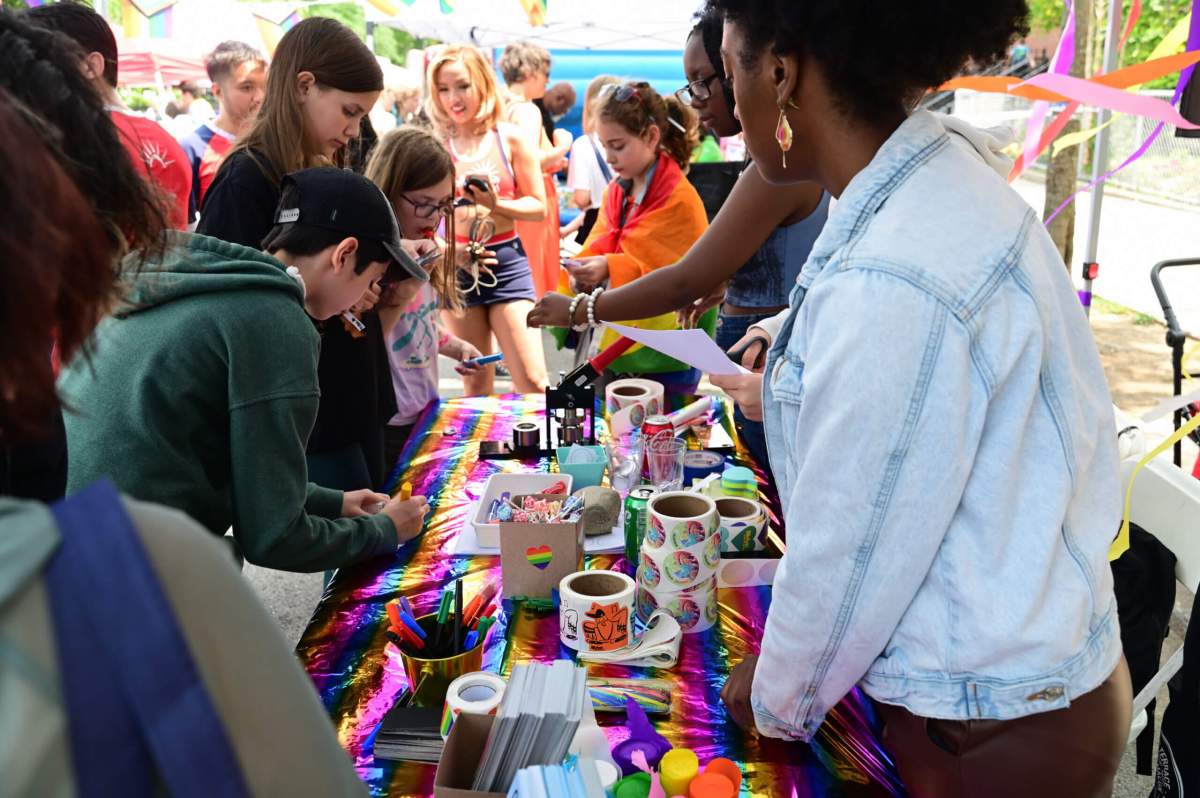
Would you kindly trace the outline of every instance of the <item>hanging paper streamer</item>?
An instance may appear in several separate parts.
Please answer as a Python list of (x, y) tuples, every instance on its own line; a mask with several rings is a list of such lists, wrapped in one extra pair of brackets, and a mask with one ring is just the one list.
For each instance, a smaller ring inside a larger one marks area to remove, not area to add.
[(176, 0), (122, 0), (122, 19), (123, 35), (127, 38), (170, 38), (173, 34), (173, 10)]
[[(1035, 161), (1041, 150), (1042, 135), (1045, 119), (1050, 107), (1045, 101), (1037, 101), (1034, 106), (1026, 130), (1024, 149), (1022, 156), (1015, 162), (1009, 178), (1010, 182), (1020, 175), (1024, 168)], [(1055, 74), (1068, 74), (1074, 64), (1076, 23), (1075, 6), (1072, 0), (1067, 0), (1067, 18), (1059, 41), (1049, 67), (1049, 72)]]
[(268, 56), (272, 56), (279, 42), (284, 34), (300, 21), (301, 17), (299, 11), (296, 7), (286, 7), (281, 10), (262, 6), (253, 8), (254, 19)]
[(1027, 84), (1054, 91), (1077, 103), (1148, 118), (1187, 129), (1200, 129), (1200, 125), (1192, 123), (1183, 117), (1173, 105), (1152, 97), (1109, 87), (1096, 82), (1066, 75), (1043, 74), (1030, 79)]
[(530, 27), (540, 27), (546, 25), (547, 0), (519, 0), (521, 6), (527, 15)]
[[(1117, 167), (1107, 172), (1070, 196), (1046, 219), (1046, 225), (1051, 222), (1082, 192), (1090, 191), (1096, 186), (1105, 181), (1142, 157), (1150, 148), (1161, 134), (1166, 124), (1161, 121), (1141, 145)], [(1200, 40), (1200, 0), (1193, 0), (1188, 39), (1186, 45), (1187, 55), (1200, 56)], [(1195, 69), (1194, 62), (1183, 69), (1170, 104), (1173, 108), (1177, 107), (1184, 90)], [(1188, 124), (1188, 129), (1196, 129), (1195, 125)]]
[[(389, 0), (368, 0), (369, 4), (386, 16), (391, 17), (395, 16), (399, 13), (399, 9), (397, 5)], [(412, 5), (413, 0), (404, 0), (408, 5)]]

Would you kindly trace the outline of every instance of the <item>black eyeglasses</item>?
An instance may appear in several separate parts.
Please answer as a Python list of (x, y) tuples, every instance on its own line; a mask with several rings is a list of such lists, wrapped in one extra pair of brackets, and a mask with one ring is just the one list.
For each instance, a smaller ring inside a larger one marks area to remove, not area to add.
[(690, 105), (693, 100), (700, 102), (704, 102), (711, 98), (712, 95), (708, 85), (714, 80), (718, 79), (718, 75), (715, 73), (707, 77), (690, 82), (675, 92), (675, 95), (682, 103)]
[(439, 213), (445, 214), (450, 213), (453, 209), (453, 204), (450, 200), (435, 204), (427, 203), (420, 203), (402, 194), (401, 197), (412, 206), (416, 217), (422, 219), (428, 219)]

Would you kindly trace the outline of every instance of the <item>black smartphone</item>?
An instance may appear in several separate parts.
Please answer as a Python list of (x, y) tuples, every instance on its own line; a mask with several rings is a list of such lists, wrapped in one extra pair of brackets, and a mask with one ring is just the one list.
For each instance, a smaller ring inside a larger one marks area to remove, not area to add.
[(489, 181), (484, 177), (477, 175), (468, 175), (464, 181), (464, 186), (468, 188), (473, 188), (481, 192), (486, 193), (491, 192), (491, 187)]

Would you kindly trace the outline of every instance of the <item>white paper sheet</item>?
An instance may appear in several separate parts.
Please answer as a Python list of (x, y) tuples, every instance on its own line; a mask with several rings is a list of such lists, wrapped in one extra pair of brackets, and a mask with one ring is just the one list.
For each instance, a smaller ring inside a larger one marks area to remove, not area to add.
[(676, 330), (645, 330), (618, 324), (606, 324), (614, 331), (661, 353), (699, 369), (706, 374), (719, 375), (743, 375), (751, 373), (731, 360), (705, 331), (698, 329)]
[[(455, 555), (492, 555), (499, 556), (501, 549), (485, 547), (480, 544), (472, 520), (476, 515), (477, 502), (472, 502), (462, 525), (460, 532), (454, 541), (451, 553)], [(623, 521), (619, 519), (618, 525), (609, 532), (603, 535), (585, 537), (584, 546), (585, 553), (619, 553), (624, 551), (625, 542), (624, 538)]]

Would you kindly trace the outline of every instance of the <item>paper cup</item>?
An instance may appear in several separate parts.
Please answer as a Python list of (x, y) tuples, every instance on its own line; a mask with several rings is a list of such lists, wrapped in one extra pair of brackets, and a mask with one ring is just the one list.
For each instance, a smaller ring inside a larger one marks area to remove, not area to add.
[(563, 645), (576, 651), (598, 653), (619, 651), (631, 643), (631, 621), (634, 610), (635, 584), (632, 578), (621, 572), (594, 570), (577, 572), (564, 577), (559, 584), (560, 602), (560, 639)]
[(720, 551), (756, 552), (765, 550), (767, 545), (767, 517), (761, 503), (738, 497), (726, 497), (715, 500), (720, 524)]

